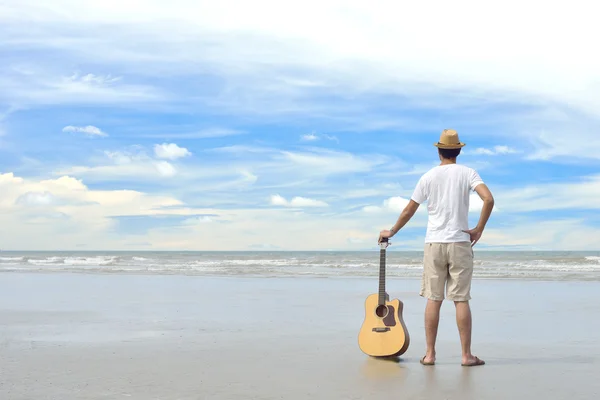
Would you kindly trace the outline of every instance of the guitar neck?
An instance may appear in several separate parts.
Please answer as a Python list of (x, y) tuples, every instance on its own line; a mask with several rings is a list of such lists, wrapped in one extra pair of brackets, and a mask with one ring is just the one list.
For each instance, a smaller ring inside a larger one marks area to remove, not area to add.
[(386, 297), (385, 288), (385, 279), (386, 257), (386, 249), (381, 247), (380, 252), (380, 261), (379, 284), (379, 305), (385, 304)]

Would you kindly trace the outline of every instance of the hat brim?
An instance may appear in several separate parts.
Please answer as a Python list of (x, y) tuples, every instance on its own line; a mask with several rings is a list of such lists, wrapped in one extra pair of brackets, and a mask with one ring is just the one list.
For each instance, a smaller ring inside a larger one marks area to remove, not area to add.
[(453, 144), (445, 144), (438, 142), (433, 144), (435, 145), (433, 146), (443, 149), (458, 149), (463, 147), (467, 144), (463, 143)]

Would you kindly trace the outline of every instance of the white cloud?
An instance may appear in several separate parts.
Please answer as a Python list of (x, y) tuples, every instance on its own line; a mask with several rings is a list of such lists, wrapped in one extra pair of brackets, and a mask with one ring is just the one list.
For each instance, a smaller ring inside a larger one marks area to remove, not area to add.
[(484, 155), (497, 155), (512, 154), (517, 153), (517, 150), (507, 146), (495, 146), (495, 147), (491, 149), (487, 148), (478, 148), (473, 151), (473, 154)]
[(172, 177), (177, 174), (177, 170), (173, 165), (165, 161), (149, 161), (145, 162), (133, 162), (129, 164), (102, 165), (98, 166), (76, 166), (58, 170), (55, 175), (69, 175), (80, 176), (97, 180), (113, 180), (139, 178), (153, 179), (157, 177)]
[(382, 211), (382, 208), (378, 206), (365, 206), (364, 208), (363, 206), (363, 211), (369, 213), (378, 213)]
[[(265, 186), (275, 186), (285, 172), (292, 179), (298, 179), (293, 175), (301, 172), (290, 163), (277, 163), (271, 158), (279, 152), (259, 152), (256, 160), (248, 159), (245, 154), (237, 155), (238, 151), (225, 151), (226, 155), (221, 155), (208, 162), (199, 162), (193, 159), (186, 163), (178, 163), (181, 159), (172, 160), (176, 156), (184, 154), (187, 150), (168, 146), (156, 147), (161, 156), (169, 156), (171, 159), (159, 159), (142, 146), (132, 146), (123, 149), (104, 151), (101, 156), (91, 157), (87, 163), (71, 166), (60, 167), (53, 171), (54, 176), (70, 175), (82, 178), (90, 182), (136, 181), (140, 179), (152, 182), (159, 186), (164, 184), (172, 187), (176, 184), (176, 190), (189, 193), (198, 191), (217, 192), (221, 195), (230, 196), (235, 203), (245, 202), (247, 197), (239, 198), (239, 191), (244, 191), (261, 180), (266, 177)], [(177, 180), (163, 180), (159, 178), (173, 178)]]
[(244, 171), (246, 170), (242, 171), (241, 172), (242, 178), (245, 182), (249, 183), (253, 183), (257, 182), (258, 178), (259, 177), (248, 171)]
[(600, 209), (600, 175), (593, 175), (582, 178), (565, 182), (529, 185), (518, 188), (511, 188), (500, 190), (495, 194), (496, 202), (505, 212), (524, 212), (550, 210), (595, 210)]
[(291, 201), (286, 200), (285, 198), (279, 195), (272, 195), (270, 201), (271, 204), (276, 206), (293, 207), (299, 208), (310, 207), (328, 207), (327, 203), (322, 201), (298, 196), (291, 199)]
[(143, 134), (138, 137), (157, 138), (169, 138), (173, 139), (177, 138), (182, 139), (197, 139), (216, 138), (240, 135), (247, 133), (245, 131), (232, 129), (222, 128), (209, 128), (198, 131), (192, 132), (167, 133), (161, 134)]
[[(410, 199), (399, 196), (395, 196), (384, 200), (381, 206), (373, 206), (371, 205), (363, 207), (362, 210), (367, 213), (375, 213), (388, 212), (399, 213), (403, 211), (405, 207), (410, 203)], [(420, 206), (417, 212), (422, 212), (426, 211), (426, 207)]]
[[(55, 249), (74, 248), (77, 243), (85, 242), (91, 247), (100, 248), (104, 246), (118, 248), (122, 246), (118, 243), (123, 238), (113, 234), (114, 222), (112, 217), (127, 215), (133, 216), (214, 214), (214, 210), (188, 208), (179, 200), (169, 196), (153, 195), (131, 190), (94, 190), (87, 187), (82, 181), (69, 176), (39, 181), (17, 177), (12, 173), (0, 174), (0, 224), (12, 228), (0, 231), (0, 240), (3, 244), (3, 248), (23, 249)], [(57, 216), (62, 219), (59, 225), (56, 220)]]
[[(429, 124), (402, 116), (402, 98), (408, 98), (414, 108), (453, 108), (476, 104), (478, 116), (480, 109), (494, 103), (527, 105), (527, 109), (556, 104), (586, 116), (600, 114), (600, 101), (596, 88), (600, 72), (599, 58), (591, 51), (600, 32), (593, 13), (578, 12), (578, 1), (567, 4), (579, 17), (576, 22), (566, 17), (560, 3), (511, 0), (493, 14), (485, 13), (485, 6), (475, 1), (400, 4), (386, 0), (375, 7), (366, 2), (309, 1), (294, 5), (262, 0), (252, 3), (179, 0), (167, 5), (155, 0), (146, 1), (143, 8), (134, 2), (89, 2), (57, 0), (42, 8), (34, 0), (22, 0), (0, 8), (1, 55), (10, 55), (0, 68), (0, 103), (33, 104), (107, 104), (148, 110), (146, 103), (160, 101), (161, 111), (186, 108), (210, 113), (216, 107), (223, 117), (247, 112), (258, 118), (267, 114), (291, 113), (343, 124), (348, 130), (413, 128)], [(378, 172), (376, 177), (423, 173), (417, 168), (391, 168), (390, 158), (339, 152), (270, 150), (250, 154), (231, 152), (232, 158), (213, 162), (210, 168), (180, 166), (150, 157), (120, 152), (87, 166), (62, 169), (86, 179), (145, 179), (160, 182), (174, 176), (195, 179), (196, 187), (209, 194), (204, 201), (216, 204), (215, 195), (229, 196), (226, 200), (256, 196), (263, 199), (283, 187), (304, 194), (302, 185), (311, 185), (311, 197), (330, 200), (339, 187), (327, 187), (329, 178), (342, 174)], [(336, 245), (337, 238), (321, 235), (324, 219), (294, 219), (293, 212), (272, 208), (266, 211), (235, 209), (223, 214), (232, 225), (226, 229), (198, 230), (196, 236), (150, 235), (155, 243), (196, 247), (200, 238), (211, 237), (201, 245), (214, 248), (222, 245), (217, 238), (232, 229), (264, 232), (255, 241), (289, 248), (307, 232), (315, 233), (315, 242), (297, 241), (308, 247)], [(515, 129), (498, 140), (522, 149), (522, 143), (506, 142), (507, 135), (534, 140), (533, 159), (555, 159), (564, 156), (599, 158), (598, 122), (585, 117), (575, 130), (571, 114), (560, 126), (541, 118), (524, 129)], [(594, 178), (585, 181), (494, 190), (498, 205), (504, 210), (523, 212), (552, 209), (598, 209), (598, 181)], [(351, 222), (333, 215), (326, 223), (343, 233), (339, 240), (355, 241), (386, 220), (375, 213), (384, 210), (398, 212), (407, 200), (399, 197), (363, 209), (371, 213)], [(43, 203), (46, 192), (57, 198), (56, 183), (35, 184), (20, 194), (7, 207), (26, 207), (24, 200)], [(160, 134), (161, 139), (229, 136), (229, 132), (216, 130), (194, 132), (193, 126), (189, 132)], [(483, 155), (511, 154), (509, 146), (481, 149)], [(275, 199), (282, 206), (312, 202), (310, 198)], [(214, 194), (210, 185), (234, 185), (236, 191)], [(291, 230), (292, 234), (282, 239), (270, 234), (274, 226)], [(94, 70), (72, 75), (71, 65), (94, 65)], [(87, 191), (71, 180), (71, 192)], [(476, 197), (472, 197), (471, 211), (481, 209)], [(246, 186), (263, 185), (254, 192), (243, 192)], [(351, 188), (361, 177), (343, 181)], [(512, 28), (508, 31), (499, 29), (497, 20)], [(252, 244), (241, 236), (240, 247)], [(48, 48), (59, 57), (47, 58)], [(412, 35), (419, 36), (419, 41), (404, 40)], [(397, 15), (402, 15), (404, 23), (397, 24)], [(187, 85), (178, 85), (183, 76)], [(423, 26), (423, 16), (431, 23)], [(185, 191), (181, 185), (172, 191)], [(551, 26), (562, 26), (560, 33)], [(83, 212), (75, 217), (85, 220)], [(128, 200), (137, 205), (137, 197)]]
[(3, 121), (12, 113), (15, 111), (14, 109), (10, 108), (6, 111), (2, 112), (0, 112), (0, 137), (4, 136), (6, 135), (6, 131), (3, 125)]
[(155, 163), (156, 168), (161, 176), (166, 177), (170, 177), (174, 176), (177, 172), (174, 166), (168, 162), (164, 161), (160, 161), (160, 162)]
[[(85, 243), (89, 249), (127, 249), (130, 243), (143, 243), (144, 249), (191, 249), (230, 250), (233, 242), (236, 249), (253, 249), (258, 243), (268, 243), (275, 247), (283, 249), (309, 249), (339, 247), (352, 248), (348, 238), (375, 238), (375, 234), (369, 234), (371, 219), (352, 219), (342, 216), (331, 219), (327, 229), (323, 228), (324, 219), (278, 209), (231, 209), (193, 208), (170, 196), (152, 195), (130, 190), (91, 190), (80, 180), (65, 176), (58, 179), (40, 181), (28, 180), (9, 174), (0, 174), (0, 224), (14, 228), (0, 231), (0, 239), (5, 249), (75, 249), (79, 243)], [(177, 229), (165, 228), (154, 228), (143, 234), (125, 234), (114, 231), (118, 227), (112, 217), (119, 216), (162, 216), (166, 215), (188, 216)], [(27, 193), (49, 193), (62, 201), (50, 204), (42, 211), (20, 204), (15, 200)], [(289, 207), (317, 205), (312, 199), (297, 197), (286, 203)], [(60, 225), (55, 219), (61, 215)], [(310, 238), (305, 237), (310, 231)]]
[(259, 146), (237, 145), (232, 145), (223, 147), (213, 148), (206, 151), (210, 152), (225, 153), (237, 155), (250, 154), (272, 154), (278, 152), (278, 150), (273, 148), (263, 147)]
[[(600, 146), (600, 137), (597, 133), (600, 129), (600, 120), (587, 118), (578, 114), (572, 120), (564, 116), (546, 115), (540, 115), (539, 119), (543, 119), (544, 123), (537, 122), (529, 124), (524, 133), (534, 147), (533, 152), (526, 157), (530, 160), (554, 160), (559, 162), (574, 163), (587, 159), (600, 160), (600, 154), (597, 150)], [(540, 126), (545, 127), (540, 130)]]
[(121, 80), (121, 77), (112, 77), (110, 74), (105, 76), (101, 76), (89, 73), (82, 76), (77, 72), (68, 78), (69, 81), (74, 82), (81, 82), (93, 85), (101, 86), (110, 85)]
[(396, 197), (392, 197), (383, 201), (385, 202), (383, 203), (384, 207), (392, 211), (399, 212), (400, 212), (409, 204), (410, 200), (411, 199), (407, 199), (397, 196)]
[(330, 135), (324, 134), (318, 135), (314, 133), (309, 133), (311, 134), (306, 134), (301, 136), (301, 140), (304, 141), (317, 141), (321, 139), (322, 138), (324, 138), (328, 140), (335, 141), (339, 143), (339, 139), (337, 137)]
[(339, 143), (339, 139), (335, 136), (324, 134), (322, 136), (327, 139), (330, 140), (335, 141)]
[(586, 225), (584, 220), (576, 219), (549, 219), (545, 220), (524, 220), (511, 226), (502, 228), (487, 228), (479, 243), (500, 248), (507, 248), (518, 246), (531, 250), (555, 250), (559, 249), (567, 251), (597, 250), (597, 245), (600, 240), (600, 229)]
[(306, 134), (301, 136), (301, 140), (306, 141), (314, 141), (319, 140), (319, 137), (313, 133), (309, 134)]
[(129, 152), (119, 151), (105, 151), (104, 154), (112, 161), (116, 164), (120, 165), (129, 164), (135, 161), (143, 160), (144, 156), (140, 154), (134, 154)]
[(142, 152), (118, 151), (104, 151), (105, 158), (95, 161), (99, 165), (85, 166), (75, 166), (59, 169), (55, 171), (55, 175), (70, 175), (84, 177), (91, 179), (110, 180), (121, 179), (144, 178), (149, 179), (173, 177), (180, 172), (168, 161), (153, 159)]
[[(469, 93), (462, 100), (480, 104), (481, 99), (504, 101), (510, 97), (537, 104), (553, 101), (598, 114), (600, 103), (595, 88), (600, 68), (600, 62), (591, 49), (600, 33), (588, 3), (568, 2), (545, 3), (540, 0), (508, 1), (493, 14), (486, 14), (482, 4), (474, 0), (408, 4), (386, 1), (373, 8), (369, 2), (358, 1), (347, 3), (314, 0), (291, 6), (272, 0), (258, 0), (249, 4), (233, 0), (218, 2), (183, 0), (167, 4), (149, 0), (142, 9), (135, 3), (119, 3), (119, 7), (73, 0), (55, 1), (41, 12), (34, 0), (21, 0), (3, 13), (0, 19), (7, 46), (21, 46), (24, 41), (32, 47), (49, 47), (69, 53), (82, 62), (92, 60), (97, 64), (135, 66), (142, 74), (160, 76), (168, 64), (170, 73), (188, 76), (203, 64), (203, 71), (226, 77), (228, 91), (221, 96), (209, 96), (214, 105), (224, 101), (223, 96), (259, 110), (267, 111), (260, 102), (273, 94), (299, 98), (307, 90), (327, 90), (332, 93), (361, 94), (367, 91), (440, 98), (438, 105), (446, 106), (435, 90), (462, 90)], [(563, 12), (566, 4), (579, 16), (576, 20), (568, 19)], [(39, 28), (32, 32), (24, 24), (33, 19)], [(508, 31), (499, 28), (497, 20), (512, 28)], [(279, 102), (281, 108), (293, 108), (289, 102)], [(251, 102), (247, 100), (243, 93), (255, 93)], [(131, 40), (122, 40), (123, 32), (129, 33)], [(403, 15), (403, 23), (398, 25), (396, 15)], [(552, 30), (550, 26), (563, 26), (562, 30)], [(405, 38), (417, 36), (419, 42)], [(538, 17), (543, 8), (544, 19)], [(312, 29), (305, 29), (308, 20)]]
[(217, 174), (226, 175), (237, 174), (241, 171), (251, 171), (252, 175), (259, 176), (261, 184), (268, 188), (291, 187), (297, 185), (305, 185), (309, 183), (311, 188), (325, 184), (325, 180), (332, 179), (339, 175), (369, 172), (376, 168), (380, 171), (397, 170), (397, 164), (388, 157), (378, 154), (355, 154), (348, 152), (328, 150), (320, 148), (306, 148), (301, 151), (292, 151), (266, 147), (239, 145), (230, 146), (204, 150), (208, 153), (218, 153), (218, 159), (213, 159), (211, 174)]
[(327, 174), (334, 174), (356, 172), (364, 172), (369, 171), (378, 165), (383, 164), (389, 158), (381, 155), (357, 155), (347, 152), (335, 151), (319, 149), (312, 149), (312, 151), (299, 152), (287, 151), (280, 151), (280, 153), (286, 161), (290, 161), (297, 166), (305, 168), (311, 173), (315, 173), (320, 175)]
[(94, 126), (89, 125), (87, 126), (68, 126), (64, 127), (62, 131), (64, 132), (83, 133), (88, 136), (92, 137), (96, 136), (103, 137), (109, 136), (99, 128)]
[[(134, 242), (147, 249), (166, 250), (231, 250), (234, 242), (235, 249), (250, 250), (262, 242), (282, 250), (375, 249), (378, 231), (389, 227), (397, 217), (397, 212), (407, 200), (401, 197), (389, 198), (381, 205), (396, 210), (393, 215), (386, 213), (364, 213), (360, 211), (313, 215), (299, 210), (290, 211), (287, 207), (298, 207), (309, 204), (314, 205), (316, 200), (299, 197), (289, 200), (275, 194), (271, 200), (285, 209), (277, 207), (262, 209), (237, 207), (222, 209), (191, 207), (175, 197), (129, 190), (98, 190), (87, 187), (81, 180), (65, 175), (57, 179), (41, 180), (24, 179), (11, 173), (0, 174), (0, 225), (11, 226), (11, 230), (0, 230), (0, 239), (5, 249), (71, 249), (84, 242), (91, 249), (126, 249)], [(542, 221), (524, 218), (487, 228), (480, 243), (484, 245), (507, 247), (518, 245), (537, 250), (554, 249), (572, 249), (576, 250), (595, 249), (600, 238), (600, 230), (586, 225), (586, 221), (577, 219), (549, 220)], [(114, 216), (162, 216), (166, 215), (186, 217), (177, 228), (154, 228), (143, 234), (117, 234)], [(402, 242), (403, 249), (422, 250), (422, 235)], [(426, 214), (421, 214), (410, 222), (410, 227), (417, 227), (425, 232)]]
[(191, 156), (192, 153), (185, 148), (181, 147), (174, 143), (165, 143), (161, 144), (156, 144), (154, 147), (155, 155), (159, 158), (174, 160), (180, 158)]
[[(481, 14), (482, 6), (474, 0), (459, 0), (450, 6), (444, 2), (400, 4), (386, 0), (373, 9), (367, 2), (308, 1), (290, 8), (272, 0), (259, 0), (251, 6), (232, 0), (218, 2), (183, 0), (167, 5), (157, 1), (147, 1), (142, 11), (134, 2), (115, 7), (72, 0), (56, 0), (42, 11), (34, 0), (21, 0), (0, 13), (2, 51), (11, 55), (0, 69), (0, 102), (21, 105), (70, 104), (108, 104), (131, 107), (160, 105), (162, 109), (213, 110), (233, 116), (241, 114), (258, 118), (294, 114), (327, 121), (345, 130), (394, 129), (426, 130), (439, 128), (432, 122), (406, 115), (406, 108), (451, 109), (457, 114), (490, 122), (489, 114), (464, 112), (462, 106), (492, 107), (496, 103), (525, 105), (528, 110), (573, 110), (559, 127), (545, 118), (526, 122), (527, 111), (516, 116), (513, 127), (498, 136), (535, 140), (534, 159), (557, 159), (563, 154), (595, 159), (600, 103), (596, 88), (600, 75), (600, 59), (588, 50), (596, 45), (593, 38), (600, 36), (600, 28), (593, 19), (594, 12), (580, 12), (576, 23), (565, 17), (560, 1), (549, 5), (538, 0), (509, 1), (494, 15)], [(187, 132), (144, 135), (165, 139), (221, 136), (218, 129), (213, 132)], [(70, 65), (94, 65), (94, 69), (73, 74)], [(509, 33), (497, 28), (499, 19), (512, 27)], [(380, 107), (381, 95), (394, 107)], [(245, 17), (231, 17), (231, 9), (238, 10)], [(46, 58), (48, 48), (61, 57)], [(399, 25), (392, 15), (403, 15), (403, 23)], [(564, 26), (563, 32), (553, 31), (548, 26)], [(582, 6), (566, 3), (576, 13)], [(27, 28), (30, 21), (36, 21), (36, 30)], [(29, 49), (21, 56), (12, 49)], [(405, 38), (418, 35), (418, 43)], [(540, 8), (544, 10), (544, 19), (538, 18)], [(431, 17), (432, 6), (440, 13)], [(190, 85), (177, 85), (182, 78)], [(425, 27), (421, 22), (424, 18), (431, 22)], [(125, 33), (131, 40), (121, 40)]]
[(271, 203), (272, 205), (283, 206), (287, 206), (288, 204), (287, 200), (281, 196), (279, 195), (272, 195), (271, 198)]
[[(64, 75), (64, 65), (54, 65), (42, 59), (36, 60), (35, 53), (28, 53), (22, 64), (13, 66), (5, 64), (0, 67), (0, 86), (4, 88), (0, 93), (0, 101), (9, 104), (13, 104), (18, 108), (26, 108), (42, 105), (90, 105), (105, 104), (118, 105), (122, 107), (137, 107), (141, 104), (148, 105), (159, 100), (165, 101), (168, 97), (156, 89), (149, 86), (127, 83), (123, 80), (107, 76), (88, 74), (82, 76), (78, 74)], [(2, 16), (0, 16), (0, 35), (2, 32)], [(4, 40), (1, 44), (6, 45), (11, 41)], [(37, 66), (44, 63), (44, 69)]]
[(201, 216), (187, 219), (183, 221), (184, 226), (185, 225), (193, 225), (210, 223), (214, 222), (214, 218), (210, 216), (204, 215), (205, 216)]
[(55, 198), (49, 191), (42, 192), (27, 192), (17, 198), (16, 203), (23, 204), (35, 206), (43, 206), (52, 204), (55, 200)]

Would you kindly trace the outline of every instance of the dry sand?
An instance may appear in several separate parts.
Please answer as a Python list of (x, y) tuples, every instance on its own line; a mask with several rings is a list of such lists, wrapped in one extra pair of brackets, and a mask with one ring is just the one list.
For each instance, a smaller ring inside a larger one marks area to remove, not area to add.
[(377, 396), (404, 399), (594, 399), (600, 397), (600, 283), (588, 282), (475, 281), (473, 287), (474, 351), (488, 363), (484, 367), (466, 368), (460, 366), (460, 352), (452, 304), (444, 304), (439, 336), (438, 365), (424, 368), (418, 361), (424, 349), (422, 313), (425, 301), (416, 295), (419, 284), (417, 280), (389, 280), (387, 292), (405, 302), (405, 320), (411, 335), (411, 347), (399, 362), (373, 360), (360, 352), (356, 338), (363, 316), (363, 301), (367, 294), (376, 290), (377, 281), (358, 279), (239, 278), (5, 273), (0, 276), (0, 400), (61, 399), (373, 399)]

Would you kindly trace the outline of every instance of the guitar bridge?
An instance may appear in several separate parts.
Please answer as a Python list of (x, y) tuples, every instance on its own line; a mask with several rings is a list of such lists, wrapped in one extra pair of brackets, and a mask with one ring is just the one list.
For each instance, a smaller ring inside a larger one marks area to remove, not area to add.
[(383, 328), (379, 327), (377, 327), (372, 329), (373, 332), (381, 333), (385, 332), (390, 331), (390, 328), (388, 327)]

